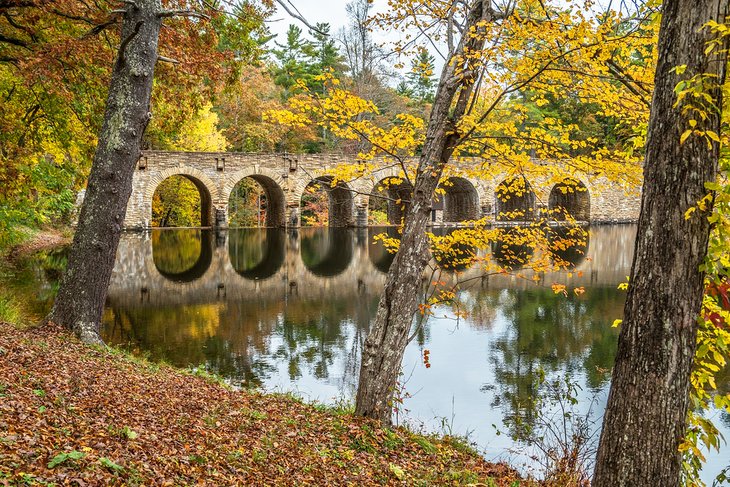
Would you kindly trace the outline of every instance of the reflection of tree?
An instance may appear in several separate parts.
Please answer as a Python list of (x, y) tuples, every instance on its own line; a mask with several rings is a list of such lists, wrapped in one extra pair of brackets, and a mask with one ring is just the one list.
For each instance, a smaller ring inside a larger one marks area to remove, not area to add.
[(547, 373), (562, 371), (585, 371), (588, 387), (598, 389), (608, 381), (616, 347), (616, 330), (611, 327), (612, 320), (621, 315), (625, 295), (619, 291), (609, 288), (593, 288), (582, 297), (557, 295), (550, 290), (540, 288), (521, 291), (509, 290), (495, 291), (489, 299), (498, 307), (508, 324), (508, 330), (501, 336), (496, 338), (492, 345), (494, 352), (491, 359), (494, 365), (496, 382), (500, 390), (495, 399), (495, 405), (503, 406), (508, 424), (530, 424), (534, 419), (535, 411), (529, 407), (534, 402), (536, 374), (542, 369)]
[(153, 260), (160, 274), (169, 279), (179, 282), (192, 282), (203, 276), (210, 266), (213, 257), (214, 235), (210, 230), (190, 229), (176, 229), (172, 230), (157, 230), (152, 233)]
[(201, 229), (178, 229), (176, 230), (159, 230), (153, 231), (151, 235), (153, 254), (153, 261), (160, 272), (172, 274), (182, 273), (193, 267), (197, 261), (201, 253)]
[[(323, 296), (322, 300), (300, 301), (290, 302), (287, 307), (286, 314), (280, 322), (278, 328), (283, 340), (282, 345), (273, 353), (276, 358), (287, 361), (290, 380), (294, 380), (302, 375), (304, 366), (317, 378), (324, 379), (330, 376), (329, 368), (338, 356), (346, 356), (351, 340), (356, 339), (359, 331), (367, 322), (355, 319), (363, 314), (362, 305), (358, 299), (341, 299), (333, 300)], [(377, 306), (378, 296), (363, 297), (369, 308), (368, 315), (372, 315)], [(354, 330), (354, 336), (347, 335), (349, 330)], [(348, 321), (355, 326), (347, 326)]]

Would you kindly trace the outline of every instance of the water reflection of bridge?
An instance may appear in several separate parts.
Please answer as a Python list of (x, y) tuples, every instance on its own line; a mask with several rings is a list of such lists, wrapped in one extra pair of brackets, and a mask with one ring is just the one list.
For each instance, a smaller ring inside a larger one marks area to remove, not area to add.
[[(340, 298), (379, 293), (393, 256), (372, 240), (375, 235), (384, 232), (383, 228), (343, 229), (308, 228), (295, 230), (271, 229), (246, 229), (215, 232), (195, 229), (171, 230), (125, 234), (120, 243), (115, 268), (108, 294), (111, 305), (156, 306), (182, 305), (220, 301), (246, 301), (254, 299), (263, 302), (329, 297)], [(620, 226), (594, 227), (586, 252), (564, 256), (577, 266), (571, 278), (564, 273), (547, 273), (540, 278), (543, 285), (561, 282), (574, 286), (613, 286), (624, 280), (630, 269), (633, 233)], [(476, 279), (480, 269), (468, 269), (458, 275), (447, 274), (449, 280), (468, 280), (468, 287), (481, 286), (520, 289), (535, 285), (526, 279), (509, 275), (499, 275)]]

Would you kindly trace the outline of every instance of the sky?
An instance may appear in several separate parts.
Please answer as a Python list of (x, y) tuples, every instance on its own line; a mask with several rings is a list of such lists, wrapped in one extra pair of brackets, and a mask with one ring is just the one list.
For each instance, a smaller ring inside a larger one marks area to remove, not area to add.
[[(307, 20), (310, 24), (314, 24), (318, 22), (328, 22), (332, 27), (331, 31), (336, 32), (347, 24), (346, 4), (347, 0), (292, 0), (292, 2)], [(277, 3), (277, 11), (269, 20), (267, 24), (272, 33), (279, 36), (278, 42), (283, 42), (287, 29), (290, 24), (294, 24), (300, 27), (306, 32), (307, 28), (299, 21), (289, 16)]]
[[(314, 24), (318, 22), (326, 22), (330, 24), (331, 28), (330, 32), (336, 36), (340, 29), (347, 26), (349, 22), (346, 11), (346, 6), (349, 0), (290, 0), (310, 24)], [(276, 3), (277, 11), (266, 21), (271, 33), (277, 35), (276, 42), (285, 43), (286, 39), (286, 32), (290, 24), (298, 25), (306, 35), (308, 28), (302, 22), (292, 17)], [(387, 43), (390, 37), (399, 34), (393, 33), (389, 34), (378, 30), (372, 32), (373, 40), (377, 43)], [(372, 0), (371, 14), (383, 11), (388, 7), (387, 0)], [(435, 55), (436, 75), (438, 75), (443, 64), (439, 57)], [(390, 80), (389, 84), (395, 86), (398, 82), (398, 78)], [(403, 76), (407, 73), (408, 69), (397, 70)], [(401, 60), (405, 66), (410, 66), (409, 60)]]

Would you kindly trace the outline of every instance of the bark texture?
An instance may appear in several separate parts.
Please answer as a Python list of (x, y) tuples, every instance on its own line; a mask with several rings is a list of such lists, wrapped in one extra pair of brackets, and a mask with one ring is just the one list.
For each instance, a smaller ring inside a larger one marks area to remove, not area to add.
[[(456, 123), (468, 109), (479, 67), (464, 54), (476, 52), (483, 47), (484, 37), (478, 36), (464, 36), (451, 58), (451, 62), (446, 63), (440, 79), (427, 130), (425, 143), (417, 172), (412, 199), (407, 210), (399, 250), (391, 265), (372, 328), (364, 344), (354, 414), (378, 419), (387, 424), (392, 421), (392, 405), (403, 356), (421, 293), (423, 272), (429, 260), (429, 240), (425, 233), (426, 225), (430, 218), (432, 199), (444, 168), (461, 138), (456, 129)], [(477, 0), (473, 4), (463, 31), (468, 33), (472, 27), (479, 31), (478, 23), (493, 21), (493, 13), (489, 0)]]
[(65, 274), (53, 307), (47, 319), (70, 328), (85, 342), (101, 343), (98, 331), (129, 197), (131, 193), (133, 172), (140, 155), (142, 137), (150, 118), (150, 99), (155, 64), (158, 56), (158, 39), (161, 22), (161, 6), (159, 0), (135, 0), (126, 3), (119, 52), (113, 69), (102, 129), (100, 133), (84, 199)]
[[(713, 34), (702, 26), (711, 20), (723, 23), (728, 11), (728, 0), (666, 0), (664, 6), (658, 48), (658, 61), (648, 134), (642, 202), (632, 271), (606, 412), (604, 417), (593, 487), (641, 486), (678, 486), (680, 478), (681, 459), (678, 446), (685, 433), (691, 370), (695, 349), (698, 317), (703, 291), (703, 274), (699, 269), (707, 250), (709, 226), (706, 216), (701, 214), (685, 220), (684, 212), (706, 195), (704, 184), (716, 178), (719, 150), (715, 142), (710, 149), (705, 138), (691, 135), (682, 145), (680, 135), (689, 128), (687, 116), (681, 114), (681, 107), (674, 107), (676, 96), (673, 90), (679, 81), (701, 73), (711, 73), (721, 85), (725, 76), (726, 56), (722, 54), (704, 55), (706, 43)], [(719, 132), (719, 113), (710, 113), (709, 120), (697, 122), (700, 129)], [(720, 91), (712, 88), (709, 92), (721, 107)], [(677, 75), (672, 69), (683, 64), (687, 66), (685, 74)]]

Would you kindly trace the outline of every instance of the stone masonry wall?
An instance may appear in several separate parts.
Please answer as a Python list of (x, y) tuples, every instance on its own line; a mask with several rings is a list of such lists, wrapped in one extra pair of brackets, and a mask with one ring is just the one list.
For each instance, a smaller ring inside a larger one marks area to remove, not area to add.
[[(253, 177), (273, 200), (276, 195), (284, 201), (276, 202), (285, 209), (281, 218), (273, 218), (270, 223), (275, 226), (298, 226), (300, 222), (300, 199), (308, 183), (337, 165), (354, 161), (351, 157), (337, 154), (268, 154), (144, 151), (136, 169), (125, 221), (125, 228), (147, 228), (151, 227), (152, 199), (157, 186), (165, 179), (173, 175), (185, 175), (207, 192), (201, 198), (210, 201), (210, 212), (203, 220), (220, 227), (226, 226), (229, 196), (237, 182), (246, 177)], [(590, 196), (590, 222), (615, 222), (635, 221), (638, 217), (640, 202), (640, 190), (632, 190), (598, 179), (584, 182)], [(460, 184), (458, 197), (444, 198), (445, 204), (463, 205), (464, 208), (444, 208), (445, 223), (458, 223), (461, 214), (472, 218), (476, 207), (480, 217), (494, 218), (496, 203), (495, 189), (504, 178), (488, 181), (464, 177), (473, 188), (465, 188)], [(397, 177), (399, 171), (391, 164), (382, 163), (383, 169), (377, 170), (367, 177), (351, 182), (352, 202), (347, 208), (351, 216), (336, 219), (342, 225), (364, 225), (367, 221), (368, 196), (379, 181), (387, 177)], [(531, 187), (535, 188), (537, 213), (548, 206), (550, 190), (538, 181), (531, 181)]]

